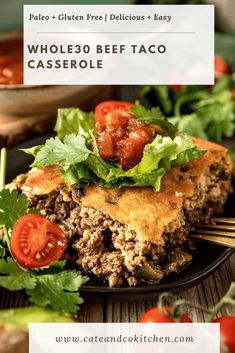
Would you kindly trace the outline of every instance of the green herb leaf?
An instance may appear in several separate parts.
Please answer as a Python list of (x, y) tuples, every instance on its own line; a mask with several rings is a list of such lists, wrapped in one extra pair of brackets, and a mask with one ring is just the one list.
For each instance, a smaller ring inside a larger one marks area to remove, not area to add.
[(181, 113), (182, 107), (190, 103), (204, 99), (208, 98), (209, 94), (210, 93), (204, 90), (196, 90), (198, 91), (187, 93), (185, 93), (179, 94), (176, 100), (174, 107), (174, 115), (177, 116), (181, 116)]
[(198, 150), (194, 144), (192, 142), (191, 137), (186, 134), (184, 134), (180, 136), (176, 136), (175, 141), (177, 145), (177, 152), (176, 156), (174, 160), (172, 160), (172, 165), (175, 166), (181, 165), (189, 162), (198, 158), (206, 153), (206, 150)]
[[(235, 73), (224, 75), (219, 78), (214, 86), (209, 88), (208, 87), (192, 85), (184, 85), (179, 92), (171, 91), (170, 99), (173, 106), (173, 112), (174, 116), (169, 118), (170, 122), (177, 127), (178, 130), (204, 139), (210, 140), (214, 142), (221, 143), (224, 137), (232, 137), (235, 131), (235, 103), (232, 97), (232, 91), (235, 87)], [(154, 91), (159, 89), (160, 86), (143, 86), (143, 93), (148, 94), (148, 98), (152, 98), (152, 104), (158, 104), (159, 100), (157, 96), (154, 96)], [(164, 99), (169, 100), (169, 97)]]
[(83, 303), (83, 300), (80, 296), (78, 292), (80, 286), (88, 280), (87, 277), (80, 276), (77, 272), (73, 271), (64, 271), (54, 274), (38, 275), (36, 284), (35, 288), (31, 289), (26, 289), (26, 293), (30, 296), (30, 301), (39, 306), (44, 306), (42, 307), (50, 306), (54, 309), (60, 311), (75, 313), (79, 309), (79, 305)]
[(27, 198), (24, 194), (20, 194), (16, 191), (15, 190), (11, 191), (7, 189), (3, 189), (0, 193), (0, 225), (5, 225), (8, 229), (13, 227), (16, 222), (21, 216), (25, 214), (29, 205), (29, 202)]
[(54, 129), (57, 133), (57, 136), (61, 139), (63, 139), (66, 135), (74, 133), (83, 135), (90, 130), (94, 129), (94, 121), (93, 112), (87, 113), (86, 113), (81, 110), (77, 108), (66, 108), (64, 109), (58, 109), (57, 121)]
[(35, 288), (36, 284), (36, 280), (31, 274), (29, 271), (22, 271), (18, 266), (15, 261), (11, 258), (8, 258), (6, 262), (3, 258), (0, 261), (0, 286), (12, 291), (16, 291), (24, 289), (31, 289)]
[(36, 145), (38, 146), (34, 146), (30, 148), (25, 148), (20, 150), (22, 151), (34, 157), (35, 157), (40, 150), (43, 146), (44, 145)]
[(167, 85), (158, 85), (156, 86), (141, 86), (139, 92), (141, 97), (142, 96), (143, 97), (147, 95), (151, 95), (154, 97), (155, 103), (155, 104), (159, 105), (165, 114), (168, 115), (172, 112), (172, 108), (173, 106), (172, 102), (170, 98), (170, 91)]
[(163, 115), (159, 107), (154, 107), (149, 110), (148, 110), (143, 106), (139, 104), (135, 104), (131, 109), (131, 110), (135, 116), (141, 120), (145, 121), (147, 123), (157, 124), (159, 126), (173, 139), (177, 131), (176, 127), (167, 120)]
[(47, 307), (61, 311), (74, 313), (79, 309), (79, 305), (83, 303), (83, 301), (78, 291), (81, 285), (87, 281), (89, 277), (82, 277), (78, 271), (70, 271), (64, 270), (65, 262), (57, 261), (47, 268), (36, 271), (22, 270), (12, 258), (8, 258), (7, 260), (1, 259), (0, 262), (0, 286), (12, 291), (16, 291), (24, 289), (29, 296), (30, 301), (38, 306)]
[(184, 132), (190, 135), (199, 137), (200, 138), (206, 140), (208, 139), (206, 134), (204, 130), (203, 124), (200, 118), (194, 113), (186, 115), (184, 115), (178, 119), (177, 126), (179, 131)]
[(86, 141), (84, 137), (80, 135), (70, 134), (71, 135), (66, 135), (63, 142), (57, 137), (48, 139), (45, 144), (40, 150), (37, 154), (33, 165), (38, 166), (50, 165), (54, 164), (59, 163), (64, 171), (68, 170), (70, 166), (81, 162), (86, 160), (88, 156), (91, 152), (86, 145)]

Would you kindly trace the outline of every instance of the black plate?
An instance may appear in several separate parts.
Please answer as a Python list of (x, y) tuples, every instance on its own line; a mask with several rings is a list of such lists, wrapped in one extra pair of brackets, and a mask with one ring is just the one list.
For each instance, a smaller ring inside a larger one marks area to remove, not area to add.
[[(91, 278), (87, 284), (83, 286), (81, 290), (87, 294), (103, 296), (111, 295), (120, 299), (130, 300), (133, 299), (148, 298), (148, 299), (156, 297), (156, 294), (163, 291), (181, 291), (193, 286), (200, 282), (221, 266), (228, 257), (233, 253), (233, 249), (228, 248), (204, 242), (199, 244), (197, 253), (194, 256), (193, 262), (178, 274), (167, 277), (159, 285), (140, 285), (136, 287), (128, 287), (110, 288), (107, 283), (97, 278)], [(45, 141), (45, 139), (51, 136), (49, 134), (34, 138), (10, 150), (8, 154), (8, 159), (7, 178), (8, 182), (13, 178), (19, 174), (27, 171), (29, 166), (32, 161), (31, 157), (19, 150), (19, 148), (25, 148), (41, 144)], [(227, 204), (226, 211), (226, 216), (234, 216), (231, 212), (235, 207), (231, 204), (234, 198), (235, 197), (231, 197)]]

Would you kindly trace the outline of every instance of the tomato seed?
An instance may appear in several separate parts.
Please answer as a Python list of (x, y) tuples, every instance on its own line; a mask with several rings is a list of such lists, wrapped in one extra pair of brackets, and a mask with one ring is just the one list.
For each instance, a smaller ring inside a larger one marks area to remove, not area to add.
[(41, 260), (41, 256), (39, 252), (37, 252), (35, 256), (36, 260)]
[(44, 251), (40, 251), (40, 254), (42, 258), (46, 256), (45, 255)]
[(55, 245), (55, 243), (51, 243), (51, 242), (47, 244), (49, 248), (53, 248)]
[(22, 240), (21, 238), (20, 242), (21, 246), (26, 246), (27, 245), (27, 241), (26, 240)]
[(34, 228), (34, 226), (31, 222), (27, 222), (26, 225), (27, 226), (31, 228)]

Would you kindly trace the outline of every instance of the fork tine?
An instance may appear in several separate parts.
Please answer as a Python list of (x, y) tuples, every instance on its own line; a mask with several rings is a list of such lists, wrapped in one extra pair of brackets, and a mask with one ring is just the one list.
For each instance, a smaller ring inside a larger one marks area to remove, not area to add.
[[(195, 234), (199, 234), (199, 235), (201, 234), (209, 236), (219, 236), (217, 237), (221, 236), (230, 238), (234, 238), (235, 239), (235, 232), (228, 232), (224, 231), (208, 230), (197, 229), (193, 230), (194, 235)], [(235, 242), (235, 240), (233, 241)]]
[(231, 231), (235, 231), (235, 225), (233, 226), (234, 225), (230, 225), (214, 224), (200, 224), (195, 227), (198, 229), (216, 229), (214, 230), (218, 229)]
[(213, 243), (220, 245), (227, 246), (233, 248), (235, 248), (235, 242), (233, 239), (225, 237), (217, 236), (209, 236), (197, 234), (192, 233), (191, 235), (190, 233), (190, 237), (199, 240), (201, 240)]
[(218, 223), (229, 224), (234, 224), (235, 226), (235, 218), (212, 218), (211, 220), (214, 222)]

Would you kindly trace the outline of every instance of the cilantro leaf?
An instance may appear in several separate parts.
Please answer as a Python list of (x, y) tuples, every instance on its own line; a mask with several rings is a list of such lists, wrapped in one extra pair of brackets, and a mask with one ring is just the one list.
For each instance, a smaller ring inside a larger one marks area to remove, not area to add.
[(77, 291), (78, 291), (81, 285), (87, 281), (87, 278), (78, 275), (77, 272), (71, 271), (63, 271), (56, 274), (51, 274), (39, 275), (37, 278), (36, 288), (32, 289), (27, 289), (26, 292), (30, 297), (30, 301), (39, 306), (47, 306), (53, 304), (53, 309), (61, 311), (74, 313), (79, 309), (79, 305), (83, 303), (83, 299), (82, 299)]
[(174, 114), (174, 116), (169, 117), (169, 121), (176, 126), (178, 130), (189, 134), (195, 136), (218, 143), (222, 142), (224, 137), (232, 137), (235, 131), (235, 104), (232, 93), (235, 87), (235, 73), (223, 75), (219, 78), (214, 86), (208, 89), (208, 87), (193, 85), (183, 85), (179, 91), (171, 90), (170, 96), (166, 97), (162, 100), (166, 103), (170, 97), (172, 105), (172, 110), (167, 112), (163, 108), (157, 95), (155, 95), (155, 91), (162, 90), (162, 87), (169, 90), (170, 89), (165, 86), (143, 86), (141, 90), (142, 95), (148, 95), (148, 99), (152, 99), (153, 104), (159, 104), (166, 115)]
[(69, 134), (71, 135), (66, 135), (63, 142), (57, 137), (48, 139), (45, 144), (36, 155), (34, 163), (35, 166), (51, 165), (59, 162), (61, 166), (65, 171), (69, 169), (70, 166), (81, 162), (86, 160), (89, 154), (92, 153), (86, 146), (86, 140), (83, 135)]
[(0, 273), (2, 274), (0, 277), (0, 286), (12, 291), (16, 291), (24, 289), (31, 289), (35, 288), (36, 284), (36, 281), (29, 271), (22, 271), (18, 266), (15, 261), (11, 258), (8, 258), (6, 261), (3, 259), (0, 260)]
[(83, 303), (83, 301), (78, 291), (81, 285), (88, 281), (88, 277), (82, 277), (78, 271), (70, 271), (64, 270), (65, 261), (57, 261), (53, 263), (51, 267), (36, 271), (22, 270), (12, 258), (8, 258), (7, 260), (1, 259), (0, 262), (0, 286), (12, 291), (25, 290), (28, 295), (31, 302), (39, 306), (46, 307), (61, 311), (74, 313), (79, 309), (79, 305)]
[(234, 102), (230, 101), (223, 104), (216, 103), (205, 105), (201, 103), (199, 109), (194, 113), (186, 115), (182, 115), (179, 119), (175, 120), (179, 131), (185, 132), (191, 135), (199, 137), (203, 139), (221, 143), (223, 136), (228, 137), (233, 136), (235, 129), (235, 114), (234, 110), (235, 106)]
[(34, 157), (36, 156), (36, 155), (40, 150), (43, 146), (44, 145), (37, 145), (29, 148), (19, 149), (22, 151), (25, 153), (26, 153)]
[(137, 118), (144, 121), (149, 124), (149, 123), (156, 124), (162, 128), (172, 139), (174, 138), (177, 131), (176, 127), (168, 121), (168, 119), (164, 117), (159, 107), (153, 107), (149, 110), (147, 109), (143, 106), (139, 104), (135, 104), (131, 109), (131, 110)]
[(203, 124), (201, 120), (196, 114), (197, 113), (191, 113), (193, 114), (184, 115), (176, 121), (178, 128), (179, 131), (187, 133), (187, 134), (196, 136), (205, 140), (207, 140), (208, 139), (203, 127)]
[(24, 194), (20, 194), (16, 191), (15, 190), (11, 191), (7, 189), (3, 189), (0, 193), (0, 223), (1, 225), (5, 225), (8, 229), (13, 227), (17, 220), (26, 213), (27, 209), (29, 205), (29, 202), (27, 198)]

